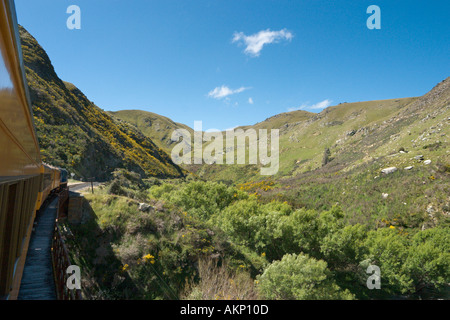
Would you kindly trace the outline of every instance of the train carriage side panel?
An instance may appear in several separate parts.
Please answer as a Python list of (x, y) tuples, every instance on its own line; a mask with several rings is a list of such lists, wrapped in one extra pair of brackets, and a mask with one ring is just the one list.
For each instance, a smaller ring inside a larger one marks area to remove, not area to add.
[(60, 186), (61, 178), (61, 172), (59, 168), (55, 168), (54, 171), (53, 188), (54, 190), (58, 190)]
[(13, 0), (0, 0), (0, 298), (14, 299), (17, 295), (35, 214), (35, 209), (40, 185), (41, 157), (32, 115), (30, 101), (25, 76), (14, 4)]

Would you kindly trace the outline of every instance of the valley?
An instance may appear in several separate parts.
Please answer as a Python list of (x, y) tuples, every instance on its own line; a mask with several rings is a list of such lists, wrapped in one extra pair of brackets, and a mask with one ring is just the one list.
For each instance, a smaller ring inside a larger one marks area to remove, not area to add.
[[(176, 142), (171, 141), (173, 130), (184, 129), (193, 137), (194, 129), (160, 115), (143, 110), (104, 111), (94, 104), (74, 85), (59, 78), (44, 50), (26, 30), (20, 28), (21, 40), (35, 123), (43, 160), (53, 165), (66, 168), (78, 181), (93, 178), (100, 183), (93, 194), (85, 190), (81, 223), (64, 222), (64, 235), (73, 262), (81, 267), (83, 295), (86, 299), (183, 299), (207, 300), (278, 299), (415, 299), (419, 298), (448, 299), (449, 268), (450, 158), (450, 78), (444, 79), (423, 96), (337, 104), (317, 113), (300, 110), (275, 115), (259, 123), (237, 127), (242, 130), (279, 129), (279, 169), (275, 175), (261, 176), (261, 164), (175, 164), (170, 155)], [(380, 291), (367, 288), (367, 268), (371, 265), (380, 266), (382, 283)], [(260, 141), (237, 138), (244, 150), (249, 150)], [(223, 156), (230, 152), (224, 144)], [(211, 142), (203, 142), (204, 149)]]

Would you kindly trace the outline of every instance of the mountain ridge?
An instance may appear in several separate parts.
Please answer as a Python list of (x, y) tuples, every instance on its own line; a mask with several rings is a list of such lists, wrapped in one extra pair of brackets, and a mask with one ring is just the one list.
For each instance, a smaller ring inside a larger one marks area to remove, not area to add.
[[(418, 123), (420, 115), (427, 112), (443, 114), (448, 111), (448, 89), (449, 77), (439, 83), (423, 96), (343, 103), (329, 107), (318, 113), (299, 110), (277, 114), (253, 125), (238, 126), (234, 129), (280, 129), (280, 176), (291, 176), (322, 167), (322, 158), (324, 149), (330, 148), (335, 160), (333, 165), (339, 163), (343, 166), (347, 166), (347, 170), (354, 165), (359, 165), (377, 157), (385, 155), (396, 151), (400, 148), (415, 148), (405, 140), (405, 128), (409, 126), (416, 128), (420, 127)], [(225, 180), (230, 177), (241, 177), (242, 181), (252, 179), (261, 179), (252, 165), (235, 166), (211, 165), (186, 165), (187, 169), (206, 179)], [(145, 122), (130, 122), (146, 135), (152, 128), (145, 128)], [(397, 134), (401, 135), (403, 146), (393, 142), (391, 137)], [(170, 147), (174, 144), (166, 142), (171, 132), (165, 132), (166, 151), (170, 153)], [(127, 117), (120, 116), (126, 111), (117, 111), (114, 115), (127, 121)], [(142, 115), (147, 111), (133, 111)], [(192, 133), (192, 129), (183, 124), (183, 128), (187, 128)], [(150, 138), (157, 140), (153, 132)], [(175, 124), (169, 131), (178, 128)]]
[[(390, 137), (417, 120), (420, 114), (434, 108), (430, 97), (447, 95), (448, 78), (434, 87), (423, 96), (343, 103), (329, 107), (318, 113), (299, 110), (277, 114), (253, 125), (238, 126), (234, 129), (280, 129), (280, 164), (281, 176), (288, 176), (297, 174), (321, 167), (323, 150), (331, 147), (335, 159), (338, 154), (344, 165), (352, 165), (345, 158), (356, 158), (349, 161), (360, 164), (388, 152), (386, 147), (391, 146)], [(257, 179), (256, 170), (251, 170), (251, 174), (244, 173), (253, 166), (247, 165), (234, 167), (214, 165), (210, 166), (200, 165), (189, 165), (185, 167), (206, 179), (213, 179), (224, 180), (230, 176), (235, 177), (239, 176), (246, 179)], [(145, 121), (139, 124), (135, 120), (134, 125), (146, 135)], [(167, 138), (162, 142), (166, 143), (166, 151), (170, 152), (169, 148), (174, 143), (167, 143)], [(128, 111), (120, 111), (113, 114), (120, 118), (122, 113)], [(428, 107), (424, 107), (424, 98), (427, 102)], [(166, 132), (165, 136), (170, 138), (170, 132)], [(156, 135), (150, 135), (153, 139), (157, 140)], [(143, 114), (147, 111), (133, 111)], [(359, 150), (354, 148), (355, 144), (359, 145)], [(173, 130), (179, 127), (173, 126), (169, 130)], [(405, 141), (405, 147), (410, 145)], [(125, 121), (130, 120), (122, 116)], [(194, 131), (188, 127), (189, 132)], [(384, 132), (391, 131), (389, 135)], [(392, 148), (389, 152), (396, 151)]]
[(108, 180), (115, 168), (124, 168), (138, 173), (143, 176), (170, 177), (184, 177), (186, 172), (172, 162), (171, 158), (151, 140), (133, 127), (125, 123), (119, 123), (94, 104), (73, 84), (61, 80), (57, 75), (48, 55), (32, 35), (21, 26), (18, 27), (20, 35), (25, 68), (35, 123), (43, 161), (58, 166), (63, 167), (76, 174), (77, 178), (85, 178), (94, 177), (98, 180)]

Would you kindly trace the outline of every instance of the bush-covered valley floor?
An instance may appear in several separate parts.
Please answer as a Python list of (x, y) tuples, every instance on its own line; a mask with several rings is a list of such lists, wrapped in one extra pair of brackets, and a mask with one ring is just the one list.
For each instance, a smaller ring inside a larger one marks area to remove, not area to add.
[[(95, 190), (95, 194), (85, 193), (84, 217), (81, 224), (64, 223), (63, 228), (73, 263), (81, 266), (83, 296), (88, 299), (314, 299), (448, 299), (449, 267), (450, 256), (447, 200), (448, 190), (448, 165), (435, 165), (418, 167), (414, 175), (401, 171), (374, 179), (375, 168), (342, 174), (318, 171), (313, 179), (306, 174), (302, 180), (264, 180), (236, 185), (202, 181), (189, 177), (183, 180), (141, 179), (140, 175), (122, 169), (115, 172), (111, 182)], [(367, 280), (373, 274), (365, 272), (370, 264), (380, 267), (380, 289), (368, 289)], [(434, 203), (428, 206), (431, 192)], [(383, 198), (381, 190), (389, 195)]]

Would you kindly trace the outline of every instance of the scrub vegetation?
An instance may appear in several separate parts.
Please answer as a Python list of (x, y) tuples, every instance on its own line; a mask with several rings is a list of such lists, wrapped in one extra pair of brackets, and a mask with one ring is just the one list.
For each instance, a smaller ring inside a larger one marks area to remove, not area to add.
[[(85, 195), (91, 209), (89, 222), (76, 226), (66, 225), (71, 232), (68, 242), (74, 257), (82, 265), (91, 293), (84, 293), (105, 298), (165, 299), (369, 299), (446, 297), (450, 256), (448, 218), (442, 218), (431, 228), (403, 225), (395, 219), (389, 220), (381, 214), (374, 218), (378, 223), (357, 222), (337, 204), (326, 210), (294, 206), (285, 201), (261, 199), (254, 191), (215, 182), (171, 180), (133, 181), (134, 173), (116, 173), (116, 179), (92, 194)], [(367, 268), (371, 264), (381, 268), (381, 290), (367, 289)], [(129, 192), (135, 188), (139, 193)]]

